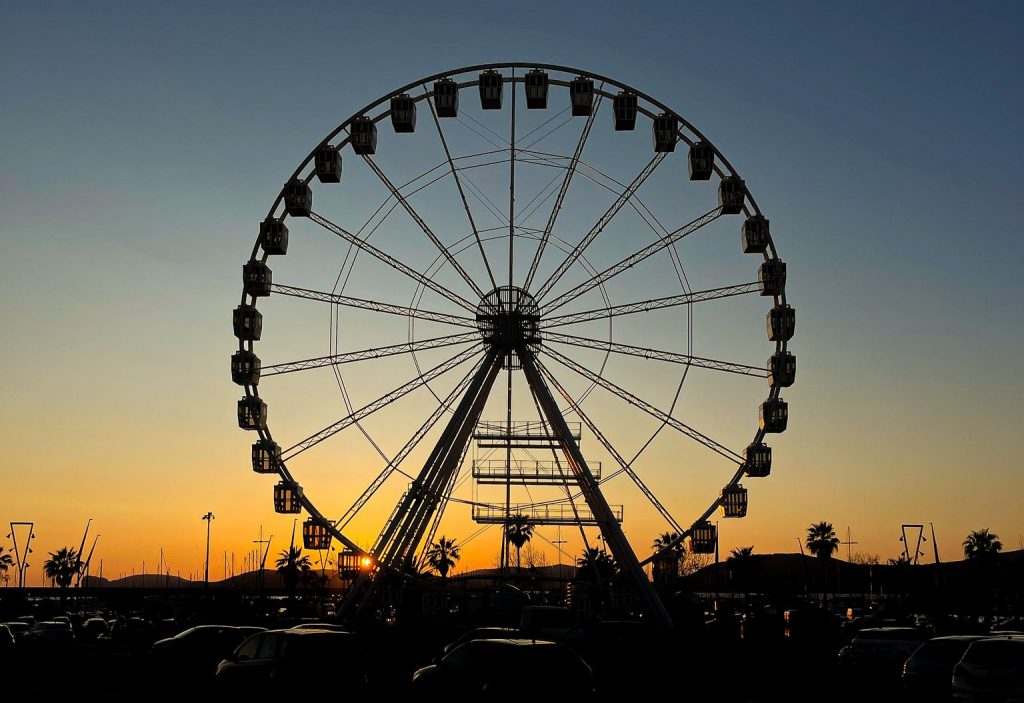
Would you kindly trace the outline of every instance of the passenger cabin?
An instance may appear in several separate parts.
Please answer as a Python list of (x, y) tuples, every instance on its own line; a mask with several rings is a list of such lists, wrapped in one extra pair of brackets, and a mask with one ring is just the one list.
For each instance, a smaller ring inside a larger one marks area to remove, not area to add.
[(438, 117), (448, 117), (453, 118), (457, 117), (459, 100), (459, 88), (457, 83), (451, 78), (443, 78), (434, 82), (434, 103), (436, 112)]
[(255, 473), (268, 474), (277, 472), (277, 462), (278, 464), (281, 454), (281, 447), (275, 442), (271, 440), (260, 440), (252, 445), (252, 468)]
[(594, 84), (592, 80), (583, 76), (579, 76), (570, 82), (569, 89), (572, 116), (589, 116), (592, 112), (594, 101)]
[(255, 353), (245, 350), (240, 350), (231, 356), (231, 374), (233, 382), (238, 385), (251, 385), (255, 386), (259, 383), (261, 368), (261, 362), (259, 358)]
[(262, 322), (262, 315), (253, 305), (242, 304), (234, 309), (233, 314), (233, 325), (234, 335), (239, 339), (243, 341), (257, 341), (261, 338)]
[(238, 401), (237, 406), (237, 416), (239, 427), (245, 430), (260, 430), (266, 428), (267, 412), (267, 406), (265, 402), (257, 396), (249, 396), (247, 395)]
[(481, 108), (485, 110), (496, 110), (501, 109), (503, 96), (503, 75), (497, 71), (492, 69), (488, 69), (481, 73), (479, 77), (479, 91), (481, 103)]
[(769, 398), (760, 405), (760, 427), (767, 433), (780, 433), (785, 431), (787, 427), (788, 417), (788, 404), (780, 398)]
[(316, 175), (321, 183), (340, 183), (342, 172), (342, 160), (340, 152), (329, 145), (324, 145), (317, 150), (314, 161)]
[(679, 123), (676, 117), (668, 113), (663, 113), (653, 119), (653, 129), (654, 149), (656, 153), (669, 153), (674, 152), (678, 136)]
[(746, 191), (744, 181), (736, 176), (726, 176), (721, 179), (718, 192), (719, 198), (719, 203), (722, 214), (739, 214), (743, 208), (745, 195)]
[(774, 353), (769, 359), (767, 365), (768, 377), (768, 382), (770, 387), (789, 387), (794, 383), (796, 370), (796, 359), (794, 355), (787, 351), (782, 351)]
[(256, 297), (266, 297), (270, 295), (272, 282), (272, 270), (264, 263), (253, 259), (242, 266), (243, 287), (246, 294)]
[(301, 487), (297, 482), (284, 480), (274, 486), (274, 504), (275, 512), (285, 514), (297, 514), (301, 512), (301, 500), (303, 492)]
[(416, 119), (416, 102), (407, 94), (402, 94), (397, 96), (392, 97), (390, 103), (390, 115), (393, 128), (396, 133), (412, 133), (415, 131)]
[(750, 477), (761, 478), (769, 476), (771, 471), (772, 458), (771, 449), (768, 445), (761, 443), (752, 443), (746, 448), (745, 459), (743, 466), (746, 475)]
[(354, 152), (358, 155), (374, 155), (377, 142), (377, 131), (375, 123), (368, 116), (361, 116), (354, 119), (350, 124), (350, 143)]
[(777, 305), (770, 311), (766, 314), (767, 332), (769, 341), (788, 341), (793, 337), (795, 330), (795, 311), (789, 304), (784, 305)]
[(742, 227), (742, 245), (744, 253), (765, 253), (768, 248), (769, 236), (769, 220), (759, 215), (753, 215), (745, 220)]
[(265, 253), (269, 255), (286, 255), (288, 246), (288, 229), (281, 220), (270, 218), (266, 218), (260, 225), (260, 237), (261, 245)]
[(709, 143), (702, 141), (698, 141), (691, 146), (689, 152), (689, 177), (691, 181), (709, 180), (713, 172), (714, 166), (714, 151), (712, 147)]
[(707, 521), (703, 521), (692, 528), (690, 539), (691, 539), (691, 552), (698, 554), (714, 554), (717, 541), (717, 530), (716, 526)]
[(772, 258), (763, 262), (759, 268), (759, 273), (758, 278), (760, 286), (760, 295), (765, 296), (779, 296), (784, 292), (786, 281), (786, 265), (782, 260)]
[(289, 216), (298, 217), (308, 217), (310, 213), (312, 205), (312, 192), (309, 186), (305, 183), (297, 179), (293, 179), (286, 184), (284, 188), (284, 199), (286, 212)]
[(315, 520), (311, 517), (304, 521), (302, 529), (303, 545), (306, 550), (326, 550), (330, 548), (332, 536), (326, 525)]
[(724, 487), (721, 494), (721, 500), (720, 504), (725, 518), (742, 518), (747, 515), (748, 495), (747, 489), (738, 484)]
[(613, 105), (614, 127), (616, 131), (629, 131), (635, 129), (636, 119), (638, 108), (638, 101), (636, 95), (627, 91), (621, 91), (613, 98)]
[(526, 104), (528, 109), (546, 109), (547, 105), (549, 82), (548, 74), (544, 71), (540, 69), (533, 69), (527, 73), (524, 79), (524, 86), (526, 98)]

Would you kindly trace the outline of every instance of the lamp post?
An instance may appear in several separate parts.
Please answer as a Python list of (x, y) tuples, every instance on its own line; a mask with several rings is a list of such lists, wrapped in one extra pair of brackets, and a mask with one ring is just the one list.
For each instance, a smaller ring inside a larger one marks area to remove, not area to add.
[(209, 561), (210, 539), (210, 534), (211, 522), (215, 517), (212, 512), (207, 512), (201, 519), (207, 522), (206, 556), (204, 564), (204, 588), (208, 589), (209, 581)]

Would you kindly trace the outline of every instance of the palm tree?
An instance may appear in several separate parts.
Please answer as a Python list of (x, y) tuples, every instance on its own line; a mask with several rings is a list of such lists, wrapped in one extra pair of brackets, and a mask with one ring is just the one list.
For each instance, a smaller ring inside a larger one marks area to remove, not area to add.
[(617, 572), (617, 566), (612, 556), (602, 548), (588, 547), (577, 561), (577, 578), (581, 580), (602, 580), (610, 578)]
[(752, 546), (740, 547), (732, 549), (730, 555), (727, 559), (727, 563), (735, 579), (740, 585), (745, 594), (749, 597), (750, 583), (754, 573), (756, 565), (753, 554), (754, 547)]
[(441, 535), (436, 542), (432, 544), (426, 553), (427, 565), (432, 569), (438, 572), (443, 579), (447, 578), (448, 571), (455, 566), (460, 557), (460, 549), (454, 540)]
[(505, 526), (506, 536), (506, 540), (516, 548), (517, 552), (517, 559), (516, 568), (518, 577), (521, 567), (521, 560), (520, 556), (521, 549), (526, 543), (531, 541), (533, 533), (534, 527), (527, 515), (521, 514), (510, 515)]
[(303, 555), (300, 547), (291, 545), (286, 549), (281, 551), (275, 562), (277, 570), (283, 581), (290, 597), (292, 597), (297, 586), (307, 573), (312, 570), (312, 565), (308, 555)]
[(77, 551), (70, 547), (64, 547), (55, 552), (49, 554), (50, 558), (44, 562), (44, 574), (58, 585), (61, 590), (61, 599), (64, 600), (66, 590), (70, 585), (75, 576), (83, 569), (84, 565)]
[(655, 582), (673, 581), (678, 577), (680, 563), (685, 555), (685, 547), (682, 540), (678, 540), (678, 534), (674, 532), (665, 532), (653, 541), (652, 548), (656, 553), (667, 550), (652, 562), (652, 575)]
[(964, 554), (967, 559), (980, 563), (989, 561), (1004, 548), (997, 534), (991, 533), (988, 528), (970, 532), (963, 544)]
[(831, 523), (823, 522), (811, 525), (808, 529), (806, 544), (807, 548), (816, 556), (823, 559), (829, 559), (838, 549), (840, 542)]
[(14, 560), (10, 553), (5, 553), (5, 548), (0, 545), (0, 580), (3, 580), (6, 585), (9, 581), (8, 570), (11, 566), (15, 566)]

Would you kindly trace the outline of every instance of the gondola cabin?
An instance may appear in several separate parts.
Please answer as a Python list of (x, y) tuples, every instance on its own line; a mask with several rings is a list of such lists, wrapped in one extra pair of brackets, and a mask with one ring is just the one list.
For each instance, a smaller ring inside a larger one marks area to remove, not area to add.
[(760, 264), (758, 278), (760, 286), (760, 295), (765, 296), (779, 296), (784, 292), (786, 281), (786, 264), (782, 261), (778, 259), (769, 259)]
[(794, 336), (795, 328), (795, 311), (789, 304), (784, 305), (777, 305), (770, 311), (766, 314), (767, 332), (769, 341), (788, 341)]
[(757, 478), (763, 478), (769, 476), (771, 471), (772, 459), (771, 447), (763, 443), (752, 443), (746, 448), (745, 457), (745, 461), (743, 465), (744, 470), (747, 476)]
[(237, 402), (237, 416), (239, 427), (245, 430), (261, 430), (266, 428), (267, 414), (267, 405), (262, 399), (256, 396), (245, 396)]
[(242, 269), (243, 279), (243, 287), (246, 294), (256, 297), (265, 297), (270, 295), (272, 283), (272, 271), (265, 263), (256, 260), (252, 260), (243, 265)]
[(303, 543), (304, 548), (308, 550), (325, 550), (330, 548), (332, 536), (326, 525), (322, 524), (311, 517), (304, 521), (302, 529)]
[(459, 94), (459, 86), (452, 78), (443, 78), (434, 82), (434, 95), (433, 97), (436, 113), (439, 118), (445, 117), (450, 118), (454, 118), (458, 116)]
[(569, 85), (569, 91), (572, 116), (589, 116), (592, 112), (594, 101), (594, 84), (592, 80), (583, 76), (579, 76), (571, 81)]
[(691, 181), (701, 181), (710, 179), (714, 168), (714, 151), (712, 147), (709, 143), (702, 141), (698, 141), (691, 146), (689, 150), (689, 177)]
[(297, 482), (283, 480), (274, 486), (274, 504), (275, 512), (285, 514), (297, 514), (301, 512), (301, 500), (303, 492), (301, 487)]
[(281, 447), (275, 442), (271, 440), (260, 440), (252, 445), (251, 460), (252, 458), (252, 468), (255, 473), (265, 474), (276, 473), (281, 454)]
[(261, 368), (261, 362), (259, 358), (255, 353), (245, 350), (240, 350), (231, 356), (231, 374), (233, 382), (238, 385), (256, 385), (259, 383)]
[(691, 532), (691, 552), (697, 554), (714, 554), (717, 541), (717, 527), (706, 520), (694, 526)]
[(329, 145), (326, 145), (319, 148), (316, 152), (314, 160), (316, 176), (321, 183), (340, 183), (342, 172), (342, 160), (340, 152)]
[(284, 188), (284, 200), (286, 213), (290, 216), (297, 217), (308, 217), (310, 213), (312, 205), (312, 192), (309, 186), (305, 183), (296, 179), (288, 182)]
[(271, 255), (286, 255), (288, 246), (288, 229), (280, 219), (268, 218), (260, 223), (260, 238), (261, 246), (266, 254)]
[(350, 124), (350, 143), (354, 152), (358, 155), (374, 155), (377, 143), (377, 131), (375, 123), (368, 117), (361, 116), (354, 119)]
[(488, 69), (480, 74), (479, 79), (479, 91), (481, 104), (481, 108), (485, 110), (496, 110), (501, 109), (503, 96), (503, 75), (497, 71), (492, 69)]
[(233, 325), (234, 335), (239, 339), (243, 341), (257, 341), (261, 338), (262, 322), (262, 315), (253, 305), (242, 304), (235, 308), (233, 312)]
[(721, 505), (723, 517), (728, 518), (741, 518), (747, 515), (748, 493), (746, 489), (738, 484), (724, 487), (721, 494)]
[(653, 129), (654, 149), (656, 153), (669, 153), (674, 152), (678, 136), (678, 130), (679, 126), (678, 119), (673, 115), (664, 113), (654, 118), (653, 123)]
[(769, 387), (788, 387), (794, 384), (796, 369), (796, 360), (795, 355), (787, 351), (782, 351), (774, 353), (769, 359), (767, 366)]
[(788, 404), (780, 398), (769, 398), (760, 405), (760, 427), (767, 433), (780, 433), (786, 430), (788, 422)]
[(390, 115), (393, 128), (396, 133), (414, 133), (416, 124), (416, 102), (407, 94), (403, 94), (392, 97), (390, 103)]
[(735, 176), (726, 176), (721, 179), (718, 192), (718, 199), (722, 214), (738, 214), (742, 212), (746, 190), (745, 185), (743, 180)]
[(527, 73), (524, 79), (524, 87), (526, 99), (526, 104), (528, 109), (546, 109), (547, 105), (549, 83), (548, 74), (544, 71), (540, 69), (533, 69)]
[(629, 131), (635, 129), (636, 119), (638, 108), (638, 101), (636, 95), (627, 91), (621, 91), (613, 98), (613, 107), (614, 127), (616, 131)]
[(742, 228), (742, 247), (744, 253), (766, 253), (770, 235), (769, 230), (769, 220), (759, 215), (755, 215), (745, 219)]

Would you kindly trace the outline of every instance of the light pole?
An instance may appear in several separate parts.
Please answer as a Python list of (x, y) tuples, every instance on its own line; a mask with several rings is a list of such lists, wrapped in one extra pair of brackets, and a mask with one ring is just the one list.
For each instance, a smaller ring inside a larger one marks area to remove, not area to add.
[(208, 588), (209, 582), (209, 561), (210, 539), (210, 534), (211, 522), (215, 517), (212, 512), (207, 512), (201, 519), (207, 522), (206, 556), (204, 566), (204, 588)]

